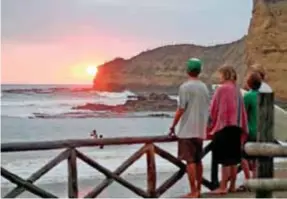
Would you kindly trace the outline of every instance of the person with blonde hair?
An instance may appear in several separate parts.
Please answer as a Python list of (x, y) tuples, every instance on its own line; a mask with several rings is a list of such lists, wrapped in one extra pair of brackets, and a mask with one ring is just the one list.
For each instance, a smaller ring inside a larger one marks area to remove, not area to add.
[[(217, 163), (222, 165), (222, 169), (221, 173), (222, 175), (219, 188), (212, 192), (216, 194), (224, 194), (228, 192), (235, 192), (236, 190), (237, 164), (241, 163), (242, 151), (241, 151), (243, 143), (244, 144), (248, 134), (247, 117), (244, 105), (244, 101), (239, 87), (236, 82), (237, 80), (237, 75), (235, 69), (231, 66), (224, 66), (219, 68), (218, 72), (220, 76), (220, 86), (216, 89), (211, 101), (210, 108), (210, 117), (209, 126), (207, 130), (207, 135), (209, 139), (212, 139), (212, 150), (214, 159)], [(229, 188), (227, 188), (229, 181), (230, 183)]]
[(262, 80), (260, 88), (259, 87), (259, 92), (262, 93), (269, 93), (273, 92), (271, 87), (266, 82), (266, 72), (265, 68), (261, 65), (257, 64), (255, 64), (250, 67), (251, 71), (251, 73), (254, 72), (258, 73), (261, 77)]

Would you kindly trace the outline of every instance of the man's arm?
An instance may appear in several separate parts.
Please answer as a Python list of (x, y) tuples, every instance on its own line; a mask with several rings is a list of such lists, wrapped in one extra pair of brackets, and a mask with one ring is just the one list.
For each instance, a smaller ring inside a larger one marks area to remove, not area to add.
[(177, 111), (176, 111), (174, 119), (171, 127), (170, 128), (170, 135), (173, 136), (175, 135), (175, 128), (180, 120), (186, 108), (187, 102), (187, 100), (185, 92), (183, 88), (184, 87), (180, 87), (179, 92), (179, 102)]
[(171, 127), (170, 128), (170, 135), (173, 135), (171, 136), (175, 135), (175, 128), (180, 120), (184, 112), (184, 109), (180, 108), (178, 108), (175, 114), (175, 116)]

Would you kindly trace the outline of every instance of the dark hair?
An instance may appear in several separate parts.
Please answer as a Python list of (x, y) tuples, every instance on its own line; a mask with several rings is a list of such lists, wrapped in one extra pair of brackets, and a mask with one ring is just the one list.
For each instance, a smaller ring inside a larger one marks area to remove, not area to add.
[(256, 72), (251, 72), (253, 73), (250, 73), (247, 79), (247, 85), (250, 89), (254, 90), (258, 91), (256, 90), (259, 90), (260, 87), (262, 82), (262, 78), (260, 73)]
[(188, 72), (188, 75), (191, 77), (198, 77), (201, 72), (201, 70), (200, 69), (196, 69), (190, 72)]
[(264, 71), (266, 71), (264, 67), (263, 66), (258, 64), (255, 64), (251, 66), (251, 68), (252, 72), (256, 72), (260, 74), (258, 75), (260, 75), (262, 80), (264, 80), (266, 76), (266, 72)]
[(226, 65), (227, 66), (223, 66), (218, 69), (218, 72), (221, 73), (224, 79), (224, 80), (236, 82), (237, 78), (237, 74), (235, 70), (232, 66)]

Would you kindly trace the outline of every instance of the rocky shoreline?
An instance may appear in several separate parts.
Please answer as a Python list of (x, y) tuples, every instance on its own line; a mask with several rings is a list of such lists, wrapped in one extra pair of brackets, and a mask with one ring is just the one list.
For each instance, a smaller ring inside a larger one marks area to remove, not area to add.
[[(177, 100), (171, 98), (168, 94), (164, 93), (150, 93), (146, 92), (144, 93), (139, 93), (134, 96), (128, 96), (128, 100), (123, 104), (115, 105), (111, 105), (92, 103), (88, 103), (81, 105), (72, 107), (70, 111), (65, 113), (55, 114), (33, 113), (33, 116), (28, 117), (31, 119), (35, 118), (48, 119), (52, 119), (59, 118), (57, 119), (66, 118), (107, 118), (124, 117), (129, 118), (148, 117), (169, 118), (173, 117), (172, 113), (176, 112), (177, 106)], [(277, 106), (287, 110), (287, 106), (285, 102), (275, 100)]]
[(82, 105), (73, 107), (72, 109), (75, 110), (80, 110), (101, 111), (108, 111), (117, 113), (128, 112), (133, 112), (154, 111), (154, 112), (161, 111), (175, 111), (177, 107), (177, 100), (173, 99), (171, 99), (168, 95), (163, 93), (159, 94), (155, 93), (152, 93), (148, 95), (130, 96), (129, 99), (124, 103), (126, 104), (117, 105), (113, 105), (97, 104), (89, 103)]

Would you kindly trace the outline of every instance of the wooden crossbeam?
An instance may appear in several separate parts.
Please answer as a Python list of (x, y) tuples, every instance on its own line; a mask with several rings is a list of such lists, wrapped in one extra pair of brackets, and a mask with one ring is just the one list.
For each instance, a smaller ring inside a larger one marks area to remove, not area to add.
[[(44, 166), (34, 173), (29, 177), (28, 177), (26, 181), (30, 183), (34, 183), (35, 182), (53, 168), (67, 158), (69, 154), (69, 149), (68, 149), (64, 151), (57, 156), (46, 164)], [(25, 188), (22, 186), (18, 186), (12, 190), (3, 197), (6, 198), (14, 198), (21, 194), (21, 193), (25, 191)]]
[(186, 171), (184, 170), (186, 169), (181, 169), (175, 173), (160, 186), (157, 188), (156, 193), (156, 197), (159, 197), (164, 193), (177, 182), (183, 177)]
[(4, 143), (1, 144), (1, 152), (14, 152), (27, 151), (48, 150), (64, 148), (68, 148), (89, 147), (99, 146), (114, 145), (129, 145), (142, 144), (151, 143), (174, 142), (177, 138), (169, 136), (144, 136), (140, 137), (122, 137), (114, 138), (92, 139), (79, 139), (61, 140), (34, 142), (26, 142)]
[(155, 153), (159, 155), (161, 157), (167, 160), (180, 168), (185, 170), (186, 166), (183, 162), (178, 159), (171, 154), (167, 152), (155, 145), (154, 148), (155, 146)]
[(58, 197), (38, 187), (27, 181), (26, 181), (18, 176), (1, 167), (1, 175), (8, 180), (13, 183), (19, 186), (21, 186), (25, 188), (27, 190), (34, 194), (39, 196), (43, 198), (56, 198)]
[[(146, 145), (142, 147), (132, 155), (121, 165), (113, 172), (116, 175), (120, 175), (127, 169), (137, 160), (147, 151), (148, 147), (147, 145)], [(84, 198), (93, 198), (97, 197), (100, 193), (114, 181), (114, 179), (108, 177), (94, 189), (84, 196)]]
[(105, 175), (110, 178), (112, 178), (116, 181), (122, 185), (135, 193), (140, 196), (146, 198), (150, 195), (143, 190), (142, 189), (135, 186), (129, 182), (117, 175), (112, 172), (99, 164), (95, 161), (87, 156), (76, 150), (77, 156), (79, 158), (83, 161), (87, 163), (89, 165)]
[(212, 149), (212, 142), (210, 142), (210, 144), (209, 142), (205, 148), (204, 146), (202, 158), (204, 158)]
[[(186, 170), (186, 164), (185, 164), (181, 161), (175, 157), (171, 154), (165, 151), (157, 146), (155, 146), (155, 152), (160, 156), (165, 159), (169, 161), (180, 168), (181, 169)], [(203, 177), (202, 183), (204, 186), (212, 190), (213, 189), (217, 186), (208, 180), (204, 178)]]

